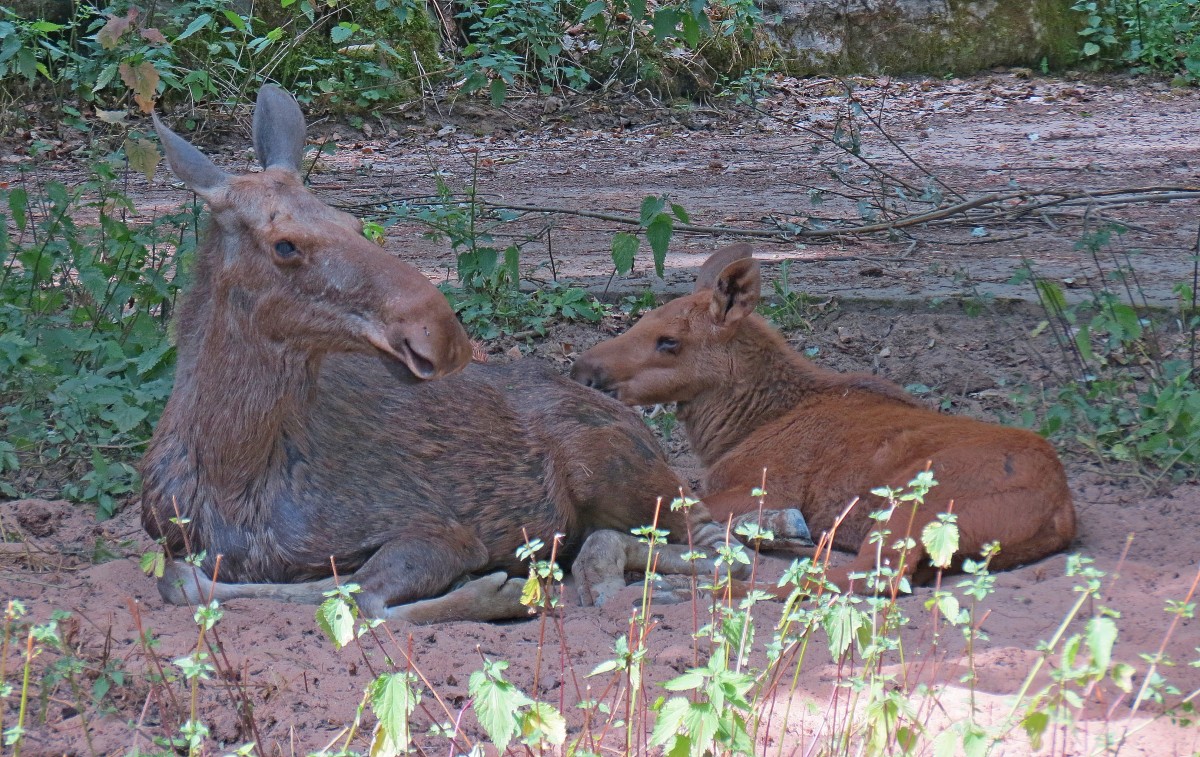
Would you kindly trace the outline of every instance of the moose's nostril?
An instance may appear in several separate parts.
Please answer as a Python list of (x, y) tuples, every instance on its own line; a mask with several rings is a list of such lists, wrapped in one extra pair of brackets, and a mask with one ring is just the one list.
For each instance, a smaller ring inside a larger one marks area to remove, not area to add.
[(407, 362), (410, 369), (417, 377), (426, 380), (434, 378), (437, 374), (437, 368), (434, 362), (425, 357), (415, 350), (410, 342), (405, 339), (403, 353), (408, 358)]

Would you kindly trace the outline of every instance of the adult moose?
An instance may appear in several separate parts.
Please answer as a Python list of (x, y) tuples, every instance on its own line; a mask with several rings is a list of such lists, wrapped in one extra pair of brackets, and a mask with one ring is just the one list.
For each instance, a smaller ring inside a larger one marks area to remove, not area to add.
[[(987, 542), (998, 541), (1001, 547), (991, 566), (1002, 569), (1034, 561), (1067, 547), (1075, 535), (1075, 513), (1062, 466), (1050, 444), (1032, 432), (941, 414), (921, 405), (895, 384), (867, 374), (837, 374), (803, 359), (755, 310), (761, 293), (760, 271), (748, 245), (740, 244), (716, 252), (702, 265), (693, 292), (647, 314), (626, 333), (586, 351), (573, 367), (572, 377), (632, 405), (679, 402), (678, 416), (706, 470), (704, 501), (716, 518), (752, 512), (759, 503), (750, 494), (766, 470), (766, 489), (774, 507), (799, 507), (814, 535), (831, 531), (837, 517), (855, 497), (861, 500), (836, 530), (832, 546), (858, 554), (847, 566), (829, 571), (828, 578), (842, 590), (853, 590), (849, 574), (870, 572), (876, 564), (876, 548), (868, 534), (880, 526), (868, 516), (884, 504), (869, 490), (882, 486), (902, 488), (931, 461), (937, 482), (918, 511), (900, 506), (884, 527), (893, 535), (885, 541), (881, 557), (896, 569), (901, 562), (893, 543), (906, 533), (919, 537), (923, 527), (953, 503), (960, 531), (959, 557), (977, 555)], [(911, 576), (923, 565), (924, 549), (919, 543), (908, 555), (902, 570)], [(919, 582), (932, 574), (923, 569), (913, 577)]]
[[(629, 528), (653, 522), (657, 497), (670, 502), (682, 489), (651, 434), (631, 409), (534, 365), (470, 366), (471, 345), (448, 303), (422, 274), (363, 238), (360, 221), (321, 202), (304, 188), (299, 173), (306, 124), (294, 98), (269, 85), (259, 92), (252, 135), (262, 173), (229, 175), (154, 117), (170, 168), (211, 208), (212, 220), (197, 256), (193, 283), (177, 311), (177, 382), (141, 465), (143, 527), (175, 556), (204, 552), (200, 568), (172, 560), (158, 586), (165, 600), (177, 603), (248, 597), (313, 603), (333, 584), (332, 571), (361, 585), (358, 603), (366, 615), (426, 622), (454, 619), (489, 620), (523, 615), (515, 550), (528, 538), (565, 537), (559, 558), (569, 560), (592, 531)], [(663, 509), (658, 523), (682, 541), (695, 521), (698, 541), (712, 543), (722, 534), (698, 506), (688, 515)]]

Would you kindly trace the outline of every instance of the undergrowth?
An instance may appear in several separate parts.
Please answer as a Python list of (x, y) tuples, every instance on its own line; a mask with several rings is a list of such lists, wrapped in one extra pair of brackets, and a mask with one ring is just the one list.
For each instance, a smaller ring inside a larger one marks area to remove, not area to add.
[(0, 5), (0, 98), (11, 102), (46, 89), (76, 117), (83, 106), (93, 106), (100, 118), (119, 123), (130, 105), (148, 113), (155, 99), (203, 105), (237, 103), (261, 81), (275, 80), (294, 90), (305, 101), (316, 99), (333, 111), (358, 110), (414, 97), (426, 69), (438, 69), (437, 34), (423, 4), (402, 0), (324, 2), (281, 0), (251, 6), (227, 0), (193, 0), (163, 5), (119, 1), (112, 5), (93, 2), (73, 3), (74, 15), (59, 22), (24, 18)]
[[(661, 681), (648, 677), (650, 657), (664, 642), (652, 556), (668, 534), (647, 526), (633, 532), (652, 547), (640, 599), (607, 653), (572, 648), (564, 622), (573, 611), (563, 602), (562, 572), (554, 560), (558, 544), (528, 543), (517, 555), (530, 565), (523, 600), (537, 616), (537, 663), (530, 670), (511, 670), (508, 661), (483, 654), (470, 674), (465, 698), (439, 692), (408, 639), (386, 624), (359, 618), (353, 584), (342, 583), (317, 610), (317, 624), (350, 665), (370, 671), (354, 717), (331, 743), (309, 754), (350, 755), (533, 753), (710, 755), (804, 753), (831, 755), (925, 754), (974, 756), (1040, 749), (1050, 754), (1117, 753), (1139, 732), (1158, 720), (1194, 728), (1196, 691), (1181, 692), (1164, 678), (1173, 661), (1164, 651), (1182, 623), (1195, 617), (1198, 574), (1186, 596), (1165, 600), (1162, 644), (1137, 657), (1116, 651), (1122, 610), (1104, 603), (1109, 578), (1084, 556), (1069, 556), (1066, 569), (1076, 597), (1052, 633), (1037, 648), (1015, 695), (987, 701), (978, 679), (987, 666), (978, 653), (987, 636), (982, 623), (994, 609), (995, 579), (988, 566), (997, 546), (962, 562), (962, 578), (940, 576), (921, 604), (902, 599), (910, 589), (898, 565), (879, 564), (859, 578), (878, 589), (874, 596), (838, 595), (824, 581), (831, 537), (824, 538), (812, 557), (796, 561), (778, 583), (794, 589), (786, 603), (768, 603), (760, 590), (735, 597), (721, 567), (711, 575), (694, 575), (692, 662), (682, 673)], [(196, 642), (187, 653), (161, 651), (151, 633), (141, 633), (140, 648), (124, 657), (89, 658), (76, 653), (79, 623), (61, 612), (44, 622), (30, 622), (22, 603), (7, 605), (0, 656), (0, 725), (5, 743), (17, 755), (50, 701), (71, 703), (83, 716), (81, 738), (111, 692), (137, 683), (159, 716), (152, 727), (143, 723), (136, 740), (153, 742), (137, 754), (274, 754), (255, 721), (254, 704), (273, 690), (246, 679), (236, 657), (236, 637), (221, 634), (222, 609), (214, 602), (195, 608)], [(875, 544), (896, 543), (903, 561), (919, 540), (935, 567), (948, 568), (959, 541), (955, 515), (944, 514), (918, 534), (874, 533)], [(915, 508), (936, 481), (928, 470), (902, 490), (877, 489), (888, 505), (872, 517), (885, 524), (894, 510)], [(719, 548), (717, 565), (748, 563), (758, 570), (758, 545), (773, 535), (750, 523), (737, 530), (744, 543)], [(213, 706), (232, 709), (248, 742), (219, 747), (208, 729)], [(204, 708), (197, 707), (200, 690), (223, 693)], [(546, 685), (552, 679), (587, 682), (586, 688)], [(831, 671), (833, 676), (811, 691), (819, 675)]]
[(687, 71), (689, 81), (728, 79), (763, 63), (759, 52), (770, 48), (754, 34), (762, 19), (756, 5), (745, 0), (704, 0), (647, 6), (645, 2), (494, 0), (433, 7), (413, 0), (273, 0), (249, 5), (228, 0), (196, 0), (164, 4), (72, 2), (68, 18), (27, 17), (0, 4), (0, 104), (8, 106), (35, 95), (58, 103), (67, 117), (78, 119), (88, 106), (109, 123), (123, 122), (130, 106), (148, 114), (155, 99), (205, 106), (231, 106), (264, 81), (275, 81), (330, 111), (360, 113), (405, 106), (445, 78), (464, 93), (487, 92), (498, 106), (512, 88), (542, 90), (599, 88), (617, 79), (673, 91), (672, 70)]
[(792, 289), (791, 283), (791, 260), (783, 260), (779, 266), (777, 275), (771, 282), (773, 296), (763, 300), (759, 307), (759, 312), (770, 320), (777, 328), (787, 331), (812, 331), (814, 319), (830, 310), (833, 304), (831, 299), (819, 300), (806, 293)]
[[(1043, 433), (1079, 445), (1112, 471), (1129, 470), (1153, 486), (1196, 479), (1200, 474), (1200, 389), (1197, 385), (1197, 334), (1200, 329), (1200, 311), (1197, 307), (1197, 284), (1200, 279), (1200, 257), (1194, 249), (1192, 281), (1176, 283), (1177, 306), (1172, 312), (1149, 306), (1132, 262), (1137, 253), (1121, 244), (1122, 226), (1110, 225), (1086, 234), (1077, 247), (1086, 251), (1093, 268), (1083, 276), (1089, 288), (1086, 300), (1070, 305), (1060, 284), (1037, 274), (1035, 264), (1027, 258), (1017, 280), (1031, 280), (1048, 317), (1034, 332), (1049, 330), (1061, 350), (1068, 373), (1058, 386), (1040, 399)], [(1026, 422), (1033, 425), (1038, 412), (1032, 408), (1026, 412)]]
[(1108, 60), (1131, 66), (1136, 71), (1174, 75), (1181, 83), (1196, 84), (1200, 79), (1200, 3), (1195, 0), (1076, 0), (1071, 9), (1083, 13), (1084, 27), (1080, 32), (1081, 52), (1085, 59)]
[(196, 242), (197, 208), (188, 207), (161, 216), (141, 217), (117, 185), (123, 161), (117, 152), (91, 163), (89, 176), (76, 185), (41, 179), (41, 172), (24, 172), (0, 191), (0, 464), (0, 495), (12, 497), (39, 491), (97, 503), (101, 517), (110, 516), (123, 498), (136, 491), (138, 480), (130, 461), (138, 457), (170, 393), (175, 350), (166, 337), (166, 326)]

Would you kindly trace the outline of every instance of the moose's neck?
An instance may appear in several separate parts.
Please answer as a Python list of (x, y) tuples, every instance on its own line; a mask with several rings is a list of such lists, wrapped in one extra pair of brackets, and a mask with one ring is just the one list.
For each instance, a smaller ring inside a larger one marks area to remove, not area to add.
[(689, 402), (680, 404), (678, 414), (685, 427), (691, 446), (705, 467), (709, 467), (762, 426), (781, 417), (828, 383), (827, 371), (809, 362), (792, 350), (783, 337), (758, 316), (750, 316), (748, 321), (741, 326), (730, 347), (730, 362), (734, 367), (725, 381)]
[(286, 464), (285, 437), (300, 443), (320, 366), (320, 356), (267, 339), (253, 323), (253, 311), (235, 304), (239, 291), (214, 293), (208, 317), (187, 347), (192, 358), (179, 364), (173, 394), (163, 421), (171, 424), (173, 432), (162, 436), (184, 439), (196, 467), (221, 500), (252, 497), (271, 480), (270, 471)]

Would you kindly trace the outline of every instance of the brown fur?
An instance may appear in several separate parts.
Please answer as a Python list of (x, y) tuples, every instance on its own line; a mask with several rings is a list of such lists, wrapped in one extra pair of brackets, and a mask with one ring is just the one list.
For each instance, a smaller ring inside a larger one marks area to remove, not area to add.
[[(716, 252), (699, 274), (696, 292), (648, 313), (626, 333), (586, 351), (575, 364), (572, 376), (629, 404), (676, 402), (690, 442), (706, 468), (704, 501), (717, 519), (751, 513), (758, 503), (749, 493), (766, 476), (767, 503), (774, 508), (800, 508), (814, 536), (831, 530), (837, 517), (855, 497), (861, 499), (835, 533), (833, 546), (859, 554), (847, 568), (831, 572), (831, 580), (843, 589), (849, 588), (848, 573), (871, 571), (876, 562), (876, 547), (867, 536), (877, 525), (868, 516), (885, 504), (869, 491), (879, 486), (903, 487), (931, 461), (937, 482), (909, 525), (912, 508), (898, 507), (887, 526), (890, 545), (906, 533), (918, 537), (926, 524), (953, 505), (961, 534), (958, 556), (977, 556), (986, 543), (998, 540), (1002, 549), (991, 565), (998, 570), (1034, 561), (1067, 547), (1075, 535), (1075, 514), (1062, 465), (1052, 447), (1038, 435), (1027, 431), (941, 414), (923, 406), (893, 383), (867, 374), (838, 374), (811, 363), (792, 350), (780, 334), (755, 312), (761, 285), (758, 265), (744, 244)], [(925, 552), (919, 543), (903, 567), (910, 576), (921, 564)], [(889, 546), (882, 557), (896, 567), (899, 554)]]
[[(363, 238), (358, 220), (325, 205), (303, 187), (297, 171), (304, 121), (293, 99), (281, 90), (265, 87), (255, 115), (255, 141), (264, 172), (228, 177), (179, 137), (158, 124), (171, 166), (212, 208), (212, 221), (198, 255), (194, 282), (178, 312), (178, 363), (174, 390), (143, 461), (143, 526), (175, 555), (205, 552), (200, 573), (173, 561), (159, 586), (164, 598), (175, 603), (246, 596), (319, 603), (334, 564), (344, 579), (360, 583), (359, 605), (366, 614), (425, 621), (520, 616), (520, 581), (493, 574), (450, 593), (448, 602), (416, 602), (441, 594), (471, 574), (492, 571), (523, 573), (514, 551), (527, 539), (566, 536), (558, 557), (569, 561), (592, 531), (611, 528), (623, 530), (652, 522), (657, 497), (670, 501), (682, 488), (648, 429), (629, 408), (534, 365), (468, 365), (472, 347), (445, 299), (423, 275)], [(688, 517), (664, 510), (659, 521), (676, 539), (686, 539)], [(297, 253), (280, 258), (279, 243), (289, 242)], [(692, 515), (707, 522), (702, 505)]]

